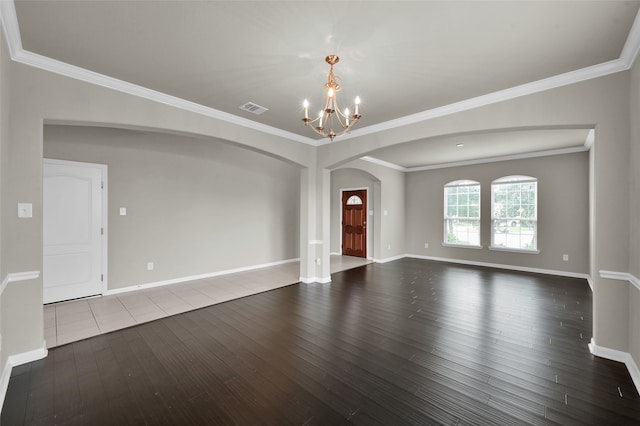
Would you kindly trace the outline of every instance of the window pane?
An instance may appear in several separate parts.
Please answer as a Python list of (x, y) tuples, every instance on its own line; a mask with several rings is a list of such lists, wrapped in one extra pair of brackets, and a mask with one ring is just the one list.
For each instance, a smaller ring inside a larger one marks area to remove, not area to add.
[(534, 178), (523, 176), (510, 176), (512, 177), (497, 179), (492, 185), (492, 246), (525, 250), (537, 250), (537, 224), (536, 220), (537, 190), (537, 183)]
[(468, 220), (450, 219), (452, 220), (445, 220), (447, 232), (445, 241), (450, 244), (471, 245), (480, 246), (480, 231), (479, 220)]
[(445, 204), (444, 209), (445, 213), (444, 226), (444, 242), (449, 244), (470, 245), (480, 246), (480, 186), (477, 182), (469, 181), (456, 181), (450, 183), (445, 186)]
[(346, 204), (349, 205), (359, 205), (363, 204), (362, 199), (359, 197), (355, 195), (353, 195), (348, 199)]

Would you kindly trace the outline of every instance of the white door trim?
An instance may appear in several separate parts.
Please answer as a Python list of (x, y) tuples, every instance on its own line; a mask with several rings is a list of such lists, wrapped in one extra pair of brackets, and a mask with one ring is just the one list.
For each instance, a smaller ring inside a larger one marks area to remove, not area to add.
[(108, 166), (104, 164), (62, 160), (43, 158), (43, 167), (44, 169), (44, 164), (83, 167), (93, 167), (101, 170), (102, 182), (102, 213), (101, 211), (102, 221), (101, 226), (103, 230), (103, 233), (101, 241), (102, 261), (102, 295), (106, 294), (108, 290), (108, 195)]
[(366, 225), (366, 259), (373, 259), (370, 255), (370, 216), (369, 212), (371, 211), (369, 202), (370, 203), (369, 197), (370, 192), (369, 187), (356, 187), (354, 188), (341, 188), (339, 191), (339, 222), (340, 226), (339, 239), (339, 255), (343, 256), (342, 255), (343, 251), (342, 230), (343, 214), (342, 203), (343, 193), (349, 191), (357, 191), (364, 190), (366, 193), (367, 202), (366, 221), (367, 221)]

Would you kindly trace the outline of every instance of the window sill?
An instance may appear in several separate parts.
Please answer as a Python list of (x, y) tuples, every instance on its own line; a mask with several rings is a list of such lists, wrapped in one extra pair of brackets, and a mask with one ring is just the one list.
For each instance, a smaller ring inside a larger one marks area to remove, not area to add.
[(462, 248), (479, 249), (483, 249), (483, 247), (479, 245), (467, 245), (459, 244), (447, 243), (443, 242), (442, 245), (442, 246), (447, 247)]
[(534, 250), (520, 249), (503, 247), (491, 246), (490, 245), (489, 250), (496, 251), (512, 252), (516, 253), (533, 254), (540, 254), (540, 250)]

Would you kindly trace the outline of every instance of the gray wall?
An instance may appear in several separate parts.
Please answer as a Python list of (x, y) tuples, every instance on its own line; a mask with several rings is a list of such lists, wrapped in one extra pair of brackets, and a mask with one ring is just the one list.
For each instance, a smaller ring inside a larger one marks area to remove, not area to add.
[[(6, 163), (7, 151), (9, 144), (8, 132), (9, 112), (9, 59), (7, 54), (4, 33), (0, 31), (0, 194), (5, 194), (6, 176)], [(4, 237), (4, 197), (0, 196), (0, 282), (5, 279), (7, 273), (4, 259), (7, 241)], [(0, 296), (0, 336), (6, 334), (5, 325), (8, 323), (4, 320), (6, 309), (4, 306), (7, 300), (3, 292)], [(7, 351), (2, 344), (0, 348), (0, 372), (3, 371), (7, 361)]]
[[(5, 160), (2, 164), (1, 268), (4, 274), (42, 270), (42, 193), (43, 123), (93, 123), (195, 134), (229, 140), (283, 158), (300, 165), (312, 176), (324, 176), (324, 170), (334, 169), (377, 149), (407, 141), (458, 133), (495, 131), (505, 129), (586, 126), (595, 128), (591, 181), (593, 194), (591, 249), (594, 256), (589, 269), (594, 282), (594, 337), (598, 345), (621, 351), (632, 351), (638, 364), (640, 357), (633, 346), (638, 332), (638, 298), (628, 282), (601, 277), (598, 272), (604, 270), (626, 273), (639, 270), (637, 265), (629, 265), (638, 259), (637, 234), (629, 235), (629, 225), (637, 221), (629, 195), (638, 193), (629, 186), (632, 178), (637, 189), (637, 137), (635, 132), (638, 120), (637, 107), (629, 109), (632, 101), (637, 104), (637, 70), (618, 73), (565, 86), (448, 114), (397, 128), (384, 129), (375, 134), (356, 133), (340, 144), (329, 144), (316, 148), (235, 124), (16, 63), (7, 64), (5, 59), (0, 64), (0, 75), (9, 71), (9, 101), (11, 108), (7, 116), (0, 112), (0, 127), (9, 126), (9, 133), (3, 141)], [(17, 354), (39, 349), (43, 343), (42, 278), (11, 284), (3, 296), (2, 306), (3, 352)], [(393, 191), (402, 188), (404, 177), (399, 171), (383, 177), (369, 172), (381, 181), (380, 209), (389, 208), (390, 217), (382, 217), (377, 245), (381, 260), (404, 253), (405, 191)], [(329, 214), (320, 216), (321, 223), (315, 221), (316, 206), (330, 190), (330, 180), (318, 183), (313, 177), (306, 195), (303, 189), (300, 193), (301, 210), (311, 212), (301, 216), (300, 240), (321, 240), (326, 228), (329, 236)], [(17, 220), (15, 210), (17, 202), (33, 202), (34, 220)], [(303, 264), (313, 265), (313, 257), (304, 254)], [(635, 93), (629, 96), (632, 80)], [(300, 253), (311, 252), (301, 246)], [(7, 305), (17, 308), (7, 312)]]
[[(406, 183), (407, 215), (405, 241), (407, 253), (416, 255), (490, 263), (584, 274), (589, 274), (589, 197), (588, 152), (519, 160), (515, 160), (408, 173)], [(488, 250), (491, 243), (491, 181), (508, 175), (526, 175), (538, 178), (538, 244), (539, 254), (520, 253)], [(446, 183), (462, 179), (476, 180), (481, 183), (481, 243), (483, 250), (443, 246), (443, 188)], [(562, 261), (562, 254), (569, 254), (569, 262)], [(425, 243), (429, 244), (428, 248), (423, 247)]]
[[(279, 160), (213, 139), (201, 139), (165, 134), (93, 127), (55, 126), (47, 125), (44, 129), (44, 157), (48, 158), (108, 164), (108, 288), (112, 289), (215, 272), (297, 258), (299, 254), (299, 168)], [(119, 216), (119, 207), (127, 207), (127, 216)], [(154, 270), (147, 271), (147, 262), (154, 262)]]
[[(405, 226), (405, 173), (366, 161), (357, 159), (343, 164), (332, 172), (332, 196), (335, 197), (336, 188), (334, 188), (333, 175), (337, 176), (335, 186), (352, 187), (367, 183), (372, 186), (372, 200), (369, 204), (369, 211), (373, 210), (373, 217), (369, 216), (372, 251), (367, 255), (377, 261), (387, 261), (405, 254), (404, 230)], [(334, 209), (331, 216), (332, 232), (332, 252), (336, 231), (335, 223), (339, 221), (339, 209)]]
[[(629, 273), (635, 276), (636, 282), (640, 282), (640, 118), (640, 65), (637, 60), (631, 74), (630, 106), (631, 126), (630, 153), (629, 157), (630, 165), (630, 185), (629, 200), (630, 204), (629, 215), (629, 233), (630, 237), (629, 260)], [(640, 288), (630, 287), (629, 308), (629, 350), (638, 365), (640, 363)]]
[[(600, 270), (625, 272), (629, 270), (629, 152), (631, 119), (630, 112), (630, 72), (620, 72), (595, 79), (513, 98), (488, 105), (472, 107), (459, 112), (446, 114), (400, 127), (383, 129), (374, 134), (353, 135), (346, 143), (318, 147), (318, 167), (333, 168), (351, 159), (363, 156), (382, 148), (407, 141), (422, 140), (434, 137), (480, 132), (492, 132), (501, 130), (588, 127), (595, 129), (595, 143), (592, 149), (593, 165), (590, 180), (593, 188), (592, 227), (590, 274), (594, 285), (594, 313), (593, 336), (597, 345), (622, 351), (629, 351), (629, 282), (600, 276)], [(633, 121), (639, 120), (635, 115)]]
[[(43, 124), (76, 124), (148, 130), (165, 133), (189, 135), (232, 141), (248, 149), (281, 159), (315, 173), (315, 151), (312, 146), (289, 140), (254, 129), (148, 99), (77, 80), (7, 60), (2, 71), (9, 74), (9, 102), (11, 107), (7, 117), (1, 117), (3, 126), (9, 126), (6, 144), (7, 160), (3, 164), (2, 177), (6, 182), (0, 195), (2, 202), (2, 258), (5, 280), (10, 274), (42, 270), (43, 247), (42, 204)], [(3, 322), (2, 349), (9, 355), (26, 354), (30, 357), (43, 353), (44, 340), (42, 294), (42, 276), (23, 275), (22, 281), (9, 285), (3, 296)], [(17, 219), (15, 212), (17, 202), (29, 202), (33, 204), (33, 220)], [(314, 227), (300, 225), (300, 239), (317, 239), (310, 231)], [(314, 200), (315, 193), (304, 194), (298, 185), (296, 190), (301, 200)], [(307, 216), (298, 216), (306, 224)]]

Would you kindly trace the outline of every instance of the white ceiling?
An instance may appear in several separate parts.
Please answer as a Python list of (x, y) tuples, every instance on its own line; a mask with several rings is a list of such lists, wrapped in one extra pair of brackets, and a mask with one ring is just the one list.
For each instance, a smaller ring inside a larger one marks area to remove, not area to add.
[[(315, 145), (315, 135), (302, 125), (302, 100), (308, 98), (314, 107), (320, 103), (328, 69), (324, 56), (337, 53), (341, 59), (335, 70), (342, 81), (341, 99), (348, 100), (360, 95), (362, 119), (353, 135), (373, 132), (413, 120), (428, 119), (430, 112), (498, 93), (508, 97), (510, 91), (533, 86), (538, 90), (624, 69), (637, 53), (640, 37), (631, 29), (640, 7), (640, 1), (172, 1), (53, 1), (15, 0), (16, 34), (11, 34), (11, 9), (2, 4), (3, 24), (14, 49), (43, 56), (180, 99), (194, 102), (239, 122)], [(565, 129), (484, 135), (465, 135), (446, 140), (414, 141), (399, 147), (375, 152), (371, 156), (407, 169), (552, 150), (585, 147), (586, 130)], [(249, 101), (269, 109), (261, 115), (253, 115), (238, 108)]]

